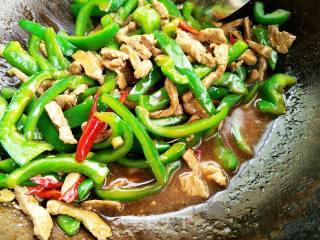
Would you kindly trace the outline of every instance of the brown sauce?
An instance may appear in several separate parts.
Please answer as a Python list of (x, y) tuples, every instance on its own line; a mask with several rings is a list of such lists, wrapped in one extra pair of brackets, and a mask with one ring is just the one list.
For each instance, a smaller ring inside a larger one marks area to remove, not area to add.
[[(190, 170), (183, 162), (182, 168), (177, 171), (164, 191), (134, 202), (125, 203), (123, 211), (117, 215), (144, 215), (157, 214), (175, 211), (191, 205), (195, 205), (207, 200), (199, 197), (191, 197), (181, 191), (179, 179), (179, 175)], [(220, 132), (223, 138), (225, 145), (234, 151), (242, 162), (253, 157), (254, 156), (247, 156), (239, 151), (235, 145), (230, 132), (230, 126), (232, 122), (238, 123), (242, 129), (249, 144), (255, 147), (265, 132), (267, 124), (273, 119), (261, 113), (252, 105), (249, 106), (240, 106), (234, 109), (224, 121), (220, 127)], [(121, 184), (121, 181), (125, 180), (131, 186), (135, 186), (140, 183), (148, 182), (153, 178), (150, 170), (136, 169), (127, 169), (115, 164), (111, 168), (111, 176), (108, 181), (108, 184)], [(208, 162), (214, 162), (216, 158), (213, 153), (214, 146), (212, 138), (206, 140), (197, 148), (201, 153), (200, 160)], [(213, 182), (208, 182), (211, 195), (223, 189)], [(231, 178), (235, 173), (227, 173), (228, 177)], [(115, 180), (119, 178), (122, 180)]]

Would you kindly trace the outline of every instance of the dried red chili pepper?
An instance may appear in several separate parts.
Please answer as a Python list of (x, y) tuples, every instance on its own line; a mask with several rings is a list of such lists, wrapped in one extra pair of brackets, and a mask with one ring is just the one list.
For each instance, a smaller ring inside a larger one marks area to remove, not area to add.
[(94, 142), (100, 132), (105, 129), (106, 125), (107, 124), (101, 121), (96, 117), (95, 117), (94, 113), (97, 112), (97, 104), (99, 96), (99, 93), (97, 92), (94, 98), (94, 102), (91, 110), (90, 113), (86, 128), (85, 128), (81, 137), (78, 144), (76, 154), (76, 160), (79, 162), (84, 161), (86, 158), (91, 149)]
[(200, 34), (200, 32), (199, 31), (195, 29), (191, 26), (185, 22), (184, 21), (180, 21), (178, 27), (182, 29), (183, 30), (184, 30), (193, 34)]

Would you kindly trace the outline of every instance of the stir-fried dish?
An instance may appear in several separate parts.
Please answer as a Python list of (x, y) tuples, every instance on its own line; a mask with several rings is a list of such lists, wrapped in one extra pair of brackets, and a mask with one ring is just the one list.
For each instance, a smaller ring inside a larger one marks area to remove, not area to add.
[(263, 3), (255, 2), (252, 17), (241, 18), (230, 22), (215, 21), (209, 11), (200, 7), (189, 1), (175, 3), (170, 0), (75, 0), (70, 7), (76, 21), (73, 35), (27, 20), (19, 20), (19, 26), (30, 34), (26, 49), (20, 42), (12, 41), (1, 47), (1, 55), (12, 67), (6, 72), (22, 81), (18, 88), (2, 87), (0, 99), (0, 132), (1, 154), (4, 160), (0, 160), (0, 203), (16, 201), (21, 209), (33, 222), (35, 235), (42, 240), (49, 239), (54, 221), (69, 236), (78, 234), (81, 224), (97, 239), (106, 239), (112, 236), (111, 228), (101, 217), (102, 211), (104, 216), (137, 215), (170, 211), (207, 200), (214, 192), (227, 187), (231, 176), (235, 174), (241, 162), (254, 156), (254, 146), (260, 139), (265, 126), (273, 117), (287, 113), (283, 91), (296, 83), (296, 79), (286, 74), (276, 73), (279, 54), (287, 54), (296, 37), (285, 31), (281, 27), (289, 18), (290, 12), (281, 9), (265, 14)]

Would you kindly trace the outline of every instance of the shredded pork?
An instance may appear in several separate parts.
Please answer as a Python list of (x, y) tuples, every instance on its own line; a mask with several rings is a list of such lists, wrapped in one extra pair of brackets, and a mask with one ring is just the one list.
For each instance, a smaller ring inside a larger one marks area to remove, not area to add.
[(153, 0), (152, 2), (152, 6), (159, 14), (161, 18), (162, 22), (163, 25), (163, 22), (167, 22), (168, 21), (170, 16), (169, 13), (169, 12), (163, 3), (162, 3), (157, 0)]
[(97, 214), (90, 211), (80, 209), (64, 203), (55, 200), (51, 200), (47, 202), (47, 208), (51, 215), (58, 215), (62, 214), (67, 215), (76, 219), (82, 222), (83, 224), (92, 234), (94, 236), (99, 240), (105, 240), (111, 237), (112, 237), (112, 233), (111, 229)]
[(41, 240), (48, 240), (50, 236), (52, 228), (53, 228), (53, 223), (50, 215), (48, 211), (40, 205), (34, 197), (30, 195), (27, 195), (28, 189), (25, 187), (16, 186), (14, 190), (15, 195), (16, 199), (18, 202), (19, 206), (24, 213), (30, 217), (33, 223), (34, 227), (34, 232), (37, 237)]
[(220, 186), (222, 187), (226, 187), (228, 183), (228, 179), (225, 175), (222, 169), (222, 168), (219, 167), (212, 164), (201, 164), (201, 170), (204, 178), (208, 180), (211, 180), (215, 182)]
[(93, 79), (97, 80), (101, 85), (104, 83), (103, 71), (103, 67), (101, 63), (101, 57), (97, 54), (93, 52), (89, 51), (86, 52), (82, 50), (78, 50), (77, 52), (72, 55), (72, 58), (84, 69), (85, 74)]
[(279, 29), (279, 27), (275, 25), (270, 25), (268, 26), (269, 36), (270, 40), (273, 47), (276, 48), (277, 51), (282, 54), (287, 54), (289, 49), (292, 45), (295, 40), (296, 40), (296, 36), (293, 35), (285, 31), (280, 32)]
[(200, 41), (196, 40), (191, 34), (179, 29), (177, 31), (177, 36), (176, 40), (184, 52), (192, 57), (198, 62), (212, 67), (216, 65), (216, 61), (212, 54), (208, 52), (206, 48), (202, 45)]
[(15, 197), (15, 196), (13, 192), (7, 189), (3, 189), (1, 190), (0, 191), (0, 203), (4, 203), (13, 201)]
[(89, 200), (81, 203), (81, 207), (85, 210), (91, 211), (91, 210), (99, 208), (108, 209), (115, 211), (120, 212), (122, 211), (124, 206), (123, 205), (122, 203), (116, 201), (102, 200)]
[(199, 35), (196, 36), (197, 39), (202, 42), (205, 42), (217, 44), (227, 44), (227, 39), (225, 35), (223, 30), (219, 28), (206, 28), (208, 29), (201, 30)]
[(60, 106), (54, 101), (52, 101), (45, 106), (45, 109), (48, 114), (49, 117), (58, 130), (59, 132), (59, 137), (64, 143), (69, 144), (77, 144), (77, 140), (74, 137), (66, 118), (65, 118), (62, 110)]
[(12, 67), (14, 68), (10, 68), (7, 72), (10, 76), (14, 76), (18, 78), (20, 81), (24, 82), (29, 79), (29, 77), (21, 71), (19, 69)]
[(168, 117), (177, 115), (181, 115), (183, 112), (182, 107), (179, 102), (179, 97), (176, 86), (170, 80), (166, 79), (165, 84), (165, 88), (169, 96), (170, 100), (170, 106), (169, 108), (164, 110), (160, 110), (155, 112), (150, 113), (150, 117), (153, 118), (157, 118)]
[(250, 19), (248, 18), (250, 17), (246, 17), (243, 22), (244, 34), (244, 38), (247, 40), (252, 40), (252, 30), (251, 32), (252, 23)]
[(251, 66), (255, 65), (257, 63), (258, 59), (254, 52), (250, 49), (246, 50), (239, 58), (239, 60), (243, 60), (246, 65)]
[(65, 194), (72, 186), (78, 182), (81, 177), (81, 174), (77, 173), (69, 173), (65, 178), (64, 182), (61, 188), (61, 195)]
[(267, 60), (263, 57), (259, 57), (259, 62), (258, 73), (259, 75), (258, 80), (261, 81), (265, 80), (265, 77), (268, 66)]
[(253, 41), (248, 40), (247, 42), (250, 48), (260, 55), (266, 58), (266, 59), (270, 59), (271, 57), (272, 52), (272, 48), (271, 47), (260, 44)]

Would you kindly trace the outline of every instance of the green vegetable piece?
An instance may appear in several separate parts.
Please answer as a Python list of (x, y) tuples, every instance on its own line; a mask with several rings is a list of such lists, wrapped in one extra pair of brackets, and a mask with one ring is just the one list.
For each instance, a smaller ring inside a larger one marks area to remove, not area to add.
[(40, 69), (44, 71), (47, 70), (54, 70), (54, 68), (52, 64), (43, 56), (40, 50), (40, 47), (41, 39), (39, 39), (36, 35), (32, 35), (29, 40), (28, 45), (28, 50), (30, 54), (36, 61)]
[(13, 171), (18, 168), (19, 168), (19, 165), (12, 159), (8, 159), (0, 161), (0, 172), (9, 173)]
[(27, 141), (24, 136), (19, 133), (16, 127), (16, 124), (22, 115), (23, 112), (28, 104), (34, 96), (37, 89), (44, 80), (52, 79), (53, 75), (51, 72), (41, 72), (34, 75), (27, 81), (23, 83), (14, 96), (9, 105), (6, 112), (3, 117), (0, 123), (0, 140), (1, 144), (6, 151), (10, 156), (13, 159), (20, 165), (23, 165), (42, 153), (53, 149), (51, 145), (47, 143), (40, 141)]
[(82, 124), (88, 120), (89, 116), (93, 103), (93, 99), (90, 99), (86, 101), (71, 108), (70, 108), (64, 112), (64, 115), (67, 120), (70, 127), (71, 128), (75, 128), (81, 126)]
[(182, 16), (180, 11), (175, 3), (171, 0), (157, 0), (161, 3), (166, 7), (168, 11), (170, 16), (178, 18), (182, 18)]
[(187, 121), (188, 117), (185, 115), (181, 115), (177, 116), (173, 116), (162, 118), (155, 119), (151, 120), (155, 125), (166, 127), (178, 125), (183, 123)]
[(235, 141), (237, 148), (243, 152), (251, 156), (253, 155), (253, 151), (252, 147), (248, 144), (244, 134), (242, 130), (239, 125), (240, 124), (234, 123), (232, 123), (231, 128), (231, 133)]
[(221, 121), (225, 118), (229, 111), (229, 109), (227, 106), (223, 106), (217, 114), (210, 117), (206, 119), (202, 119), (191, 123), (187, 123), (182, 125), (167, 127), (162, 127), (154, 124), (149, 117), (149, 112), (145, 109), (139, 106), (136, 109), (136, 113), (139, 120), (144, 125), (147, 130), (156, 135), (168, 138), (178, 138), (187, 137), (193, 134), (197, 133), (202, 132), (208, 129), (219, 125)]
[(202, 26), (201, 23), (192, 16), (192, 13), (195, 7), (195, 4), (191, 2), (187, 1), (183, 4), (183, 8), (182, 10), (183, 16), (186, 20), (189, 25), (190, 25), (195, 29), (199, 31), (202, 30)]
[(123, 23), (132, 12), (137, 8), (138, 4), (138, 0), (127, 0), (125, 4), (119, 9), (116, 18), (117, 22), (119, 22)]
[(161, 21), (159, 13), (155, 10), (149, 7), (143, 6), (139, 7), (138, 7), (133, 14), (133, 18), (141, 27), (144, 33), (147, 34), (151, 33), (156, 30), (159, 30), (160, 28), (160, 23)]
[(227, 94), (220, 102), (218, 109), (220, 109), (226, 106), (230, 109), (236, 105), (242, 100), (243, 96), (236, 94)]
[(95, 183), (95, 187), (101, 187), (104, 183), (105, 179), (109, 172), (109, 171), (105, 164), (99, 163), (92, 161), (87, 160), (80, 163), (75, 160), (73, 156), (64, 155), (66, 156), (51, 157), (40, 159), (35, 160), (28, 163), (24, 166), (15, 170), (9, 174), (0, 174), (0, 188), (13, 188), (18, 185), (24, 182), (34, 176), (47, 173), (58, 172), (62, 172), (66, 173), (75, 172), (80, 173), (92, 179)]
[(228, 63), (231, 64), (231, 63), (236, 61), (249, 47), (247, 43), (246, 43), (242, 40), (238, 40), (229, 50), (229, 59)]
[(218, 162), (222, 167), (228, 171), (234, 172), (238, 167), (239, 163), (238, 159), (234, 152), (228, 148), (227, 149), (224, 145), (221, 137), (220, 134), (217, 134), (214, 139), (214, 150), (213, 150)]
[(277, 115), (285, 114), (286, 112), (286, 106), (284, 98), (282, 95), (284, 93), (284, 89), (297, 83), (296, 79), (286, 74), (275, 74), (263, 83), (262, 87), (260, 89), (261, 98), (257, 103), (257, 108), (262, 112)]
[(222, 87), (227, 87), (231, 92), (242, 95), (245, 95), (247, 92), (248, 91), (246, 86), (243, 80), (237, 75), (229, 72), (225, 72), (221, 78), (215, 81), (214, 81), (213, 85), (215, 86)]
[(159, 69), (160, 68), (155, 67), (148, 75), (140, 80), (130, 91), (129, 95), (127, 96), (127, 100), (129, 101), (136, 102), (138, 101), (140, 96), (144, 94), (149, 90), (157, 83), (159, 82), (163, 75), (161, 73)]
[[(186, 144), (181, 142), (180, 143), (176, 143), (164, 153), (159, 157), (161, 157), (161, 161), (166, 165), (176, 161), (180, 159), (184, 153), (186, 149)], [(126, 158), (121, 158), (116, 162), (123, 166), (130, 168), (149, 168), (150, 166), (146, 160), (145, 159), (141, 160)]]
[[(99, 190), (101, 189), (96, 190), (96, 193), (99, 198), (103, 199), (119, 201), (123, 202), (132, 201), (138, 200), (159, 192), (160, 192), (164, 189), (166, 185), (158, 182), (156, 182), (144, 186), (132, 188), (114, 188), (106, 190)], [(173, 176), (176, 171), (181, 167), (181, 162), (177, 161), (166, 166), (166, 175), (168, 175), (169, 179)]]
[(176, 34), (180, 21), (180, 20), (176, 18), (167, 23), (163, 26), (162, 30), (165, 34), (171, 38), (175, 38)]
[(156, 65), (157, 64), (160, 68), (161, 66), (161, 70), (166, 77), (172, 81), (177, 84), (188, 84), (188, 78), (185, 76), (179, 73), (180, 72), (175, 69), (175, 66), (172, 58), (168, 56), (164, 55), (160, 55), (155, 58)]
[(254, 18), (255, 21), (260, 24), (266, 25), (270, 25), (274, 24), (281, 25), (285, 23), (289, 18), (291, 14), (289, 11), (281, 9), (278, 9), (271, 13), (265, 14), (264, 8), (264, 4), (262, 2), (256, 1), (254, 4), (253, 14)]
[(144, 154), (147, 160), (151, 167), (152, 171), (160, 185), (166, 184), (168, 180), (168, 176), (165, 169), (163, 164), (161, 161), (159, 154), (154, 145), (150, 137), (146, 131), (143, 126), (127, 108), (117, 100), (112, 97), (113, 96), (107, 95), (102, 95), (102, 102), (106, 104), (116, 113), (129, 124), (134, 134), (139, 141), (143, 149)]
[(59, 70), (63, 70), (68, 69), (68, 66), (69, 64), (65, 58), (56, 38), (56, 34), (53, 29), (54, 28), (47, 28), (45, 32), (45, 39), (46, 49), (48, 56), (48, 58), (50, 62), (55, 68)]
[(73, 236), (77, 234), (80, 230), (80, 221), (79, 221), (74, 218), (70, 217), (66, 215), (59, 215), (56, 219), (56, 221), (61, 230), (69, 236)]
[(171, 57), (174, 63), (176, 68), (180, 74), (185, 75), (188, 79), (188, 85), (193, 94), (197, 100), (209, 115), (213, 115), (216, 111), (216, 110), (206, 89), (202, 83), (200, 78), (197, 75), (188, 59), (178, 44), (172, 39), (163, 33), (155, 30), (154, 34), (158, 44), (165, 53)]
[(25, 51), (19, 42), (15, 41), (10, 41), (6, 46), (3, 52), (3, 56), (9, 64), (18, 69), (24, 73), (29, 76), (34, 74), (38, 72), (39, 68), (36, 61), (33, 57), (29, 55), (27, 51)]
[(208, 89), (208, 92), (211, 98), (215, 100), (219, 100), (221, 99), (229, 93), (229, 90), (227, 88), (221, 87), (210, 86)]
[[(47, 28), (37, 23), (33, 22), (29, 20), (23, 19), (18, 22), (19, 26), (26, 31), (34, 35), (35, 35), (42, 40), (45, 40), (45, 33)], [(62, 37), (58, 35), (56, 36), (59, 46), (60, 46), (62, 51), (65, 56), (70, 56), (75, 52), (77, 51), (77, 47), (76, 47), (72, 44), (66, 40)]]
[(257, 95), (259, 90), (263, 83), (262, 82), (258, 82), (253, 85), (249, 87), (248, 92), (244, 97), (243, 103), (246, 104), (250, 103)]
[(0, 96), (7, 100), (8, 100), (12, 99), (14, 95), (17, 91), (17, 89), (13, 87), (2, 87), (2, 89), (0, 91)]
[(90, 194), (91, 189), (94, 187), (94, 181), (92, 179), (88, 178), (87, 178), (80, 183), (78, 187), (78, 197), (77, 201), (81, 202), (82, 201), (86, 200)]
[[(265, 27), (261, 26), (257, 26), (253, 28), (253, 31), (258, 42), (258, 43), (271, 47), (271, 42), (270, 42), (268, 30)], [(273, 71), (274, 70), (275, 70), (278, 60), (278, 54), (276, 50), (274, 49), (273, 49), (270, 60), (269, 58), (268, 61), (269, 65)]]
[(0, 97), (0, 122), (5, 113), (7, 108), (8, 104), (6, 100), (6, 99), (1, 96)]

